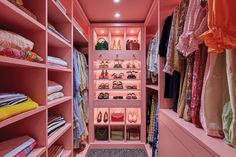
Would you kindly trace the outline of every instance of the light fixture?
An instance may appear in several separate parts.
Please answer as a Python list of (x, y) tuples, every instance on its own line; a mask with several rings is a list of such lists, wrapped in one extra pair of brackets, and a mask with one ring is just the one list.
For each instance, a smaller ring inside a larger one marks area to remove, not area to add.
[(119, 34), (119, 30), (116, 30), (116, 33)]
[(101, 30), (101, 34), (104, 34), (104, 30)]
[(113, 0), (115, 4), (116, 3), (120, 3), (120, 0)]
[(120, 13), (115, 13), (114, 17), (115, 16), (117, 18), (121, 17), (120, 16)]
[(134, 34), (134, 30), (131, 30), (131, 34)]

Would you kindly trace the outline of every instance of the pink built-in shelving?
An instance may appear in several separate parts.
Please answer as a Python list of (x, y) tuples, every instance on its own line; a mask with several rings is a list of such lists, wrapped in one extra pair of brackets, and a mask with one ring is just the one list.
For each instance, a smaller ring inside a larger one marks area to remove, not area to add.
[[(84, 15), (83, 11), (76, 0), (60, 0), (66, 9), (66, 13), (60, 10), (57, 3), (53, 0), (24, 1), (24, 6), (30, 11), (37, 16), (37, 21), (11, 3), (6, 0), (0, 0), (0, 28), (14, 32), (23, 36), (34, 42), (34, 47), (33, 51), (39, 54), (44, 59), (44, 63), (37, 63), (1, 56), (0, 57), (0, 69), (1, 73), (0, 82), (0, 92), (20, 92), (26, 94), (40, 105), (37, 109), (32, 110), (15, 116), (0, 122), (0, 141), (16, 137), (22, 135), (29, 135), (37, 140), (37, 147), (30, 153), (29, 157), (47, 157), (49, 147), (54, 144), (61, 145), (64, 147), (63, 157), (73, 157), (73, 108), (72, 104), (73, 94), (73, 64), (72, 60), (73, 52), (73, 46), (79, 48), (88, 46), (88, 39), (89, 22)], [(48, 138), (47, 133), (48, 115), (63, 115), (67, 123)], [(52, 80), (64, 86), (63, 91), (62, 92), (66, 95), (64, 97), (48, 102), (47, 97), (47, 90), (48, 80)], [(68, 68), (63, 68), (47, 65), (47, 55), (59, 57), (67, 61), (68, 65)], [(66, 41), (47, 28), (48, 21), (53, 24), (56, 29), (65, 37), (70, 41)]]

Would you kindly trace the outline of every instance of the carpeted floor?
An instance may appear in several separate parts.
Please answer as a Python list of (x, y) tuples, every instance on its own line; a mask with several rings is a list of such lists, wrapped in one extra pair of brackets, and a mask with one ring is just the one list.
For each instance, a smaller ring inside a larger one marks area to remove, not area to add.
[(88, 157), (147, 157), (144, 149), (90, 149), (88, 153)]

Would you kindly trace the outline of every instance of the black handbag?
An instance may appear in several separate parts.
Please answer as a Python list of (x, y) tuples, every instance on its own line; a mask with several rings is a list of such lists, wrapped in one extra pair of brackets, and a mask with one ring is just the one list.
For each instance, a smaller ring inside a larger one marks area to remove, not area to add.
[(95, 49), (98, 50), (108, 50), (108, 42), (103, 38), (98, 38), (97, 45), (96, 43)]
[(96, 128), (95, 131), (95, 136), (96, 140), (104, 140), (102, 141), (107, 140), (108, 140), (108, 128)]

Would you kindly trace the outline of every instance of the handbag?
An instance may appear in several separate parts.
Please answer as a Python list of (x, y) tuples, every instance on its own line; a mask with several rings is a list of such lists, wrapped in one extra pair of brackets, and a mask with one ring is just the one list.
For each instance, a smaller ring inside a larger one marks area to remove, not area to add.
[(126, 49), (129, 50), (139, 50), (140, 48), (140, 43), (139, 45), (138, 40), (127, 40), (126, 45)]
[(97, 43), (95, 47), (96, 50), (108, 50), (108, 42), (103, 38), (98, 38)]
[(95, 136), (96, 140), (108, 140), (108, 128), (96, 128), (95, 131)]
[(123, 122), (124, 120), (124, 113), (119, 112), (115, 112), (111, 114), (111, 121), (116, 122)]

